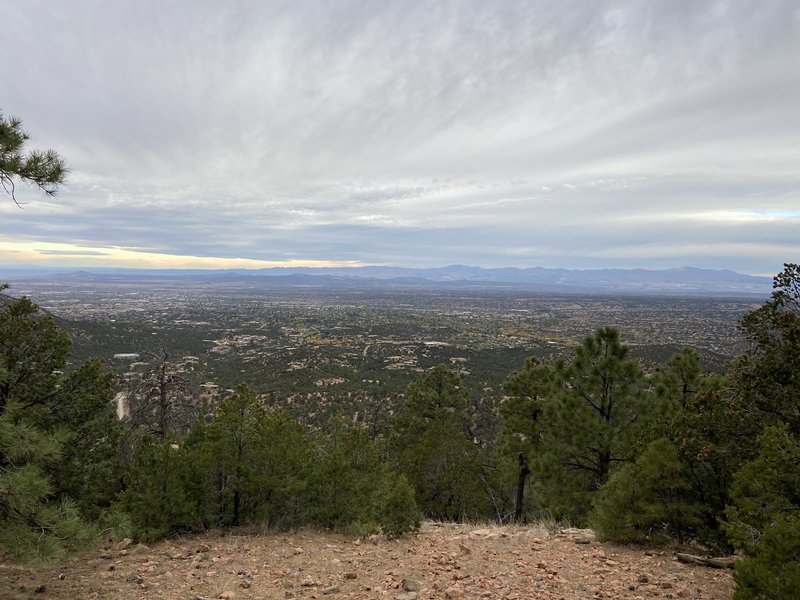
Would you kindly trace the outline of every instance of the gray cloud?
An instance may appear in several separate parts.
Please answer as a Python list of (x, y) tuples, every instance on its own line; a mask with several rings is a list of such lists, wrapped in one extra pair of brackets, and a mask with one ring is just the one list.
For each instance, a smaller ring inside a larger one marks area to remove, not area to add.
[(67, 4), (13, 0), (3, 7), (6, 26), (0, 53), (9, 57), (1, 102), (4, 113), (22, 116), (35, 144), (57, 148), (72, 164), (71, 180), (54, 202), (29, 191), (25, 211), (0, 204), (0, 233), (4, 238), (143, 249), (174, 254), (268, 259), (301, 258), (423, 265), (457, 262), (496, 266), (709, 266), (763, 273), (777, 272), (784, 260), (796, 260), (800, 235), (800, 110), (800, 72), (800, 9), (794, 1), (603, 1), (335, 3), (297, 2), (71, 2)]

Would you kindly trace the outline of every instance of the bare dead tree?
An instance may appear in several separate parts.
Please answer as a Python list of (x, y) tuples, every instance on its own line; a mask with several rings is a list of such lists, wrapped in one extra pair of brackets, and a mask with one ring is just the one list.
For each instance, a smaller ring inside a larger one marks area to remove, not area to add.
[(133, 380), (125, 393), (131, 407), (131, 421), (134, 426), (145, 426), (161, 440), (166, 439), (171, 431), (189, 428), (193, 419), (195, 410), (191, 400), (194, 393), (193, 385), (179, 373), (176, 364), (172, 362), (167, 351), (163, 347), (155, 352), (146, 351), (140, 354), (148, 358), (145, 368)]

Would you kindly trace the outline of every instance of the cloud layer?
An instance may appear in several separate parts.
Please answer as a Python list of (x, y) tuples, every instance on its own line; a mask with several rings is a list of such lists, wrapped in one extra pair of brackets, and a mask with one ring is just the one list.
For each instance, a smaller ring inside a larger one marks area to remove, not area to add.
[(0, 54), (7, 57), (0, 109), (22, 117), (35, 146), (52, 147), (68, 158), (73, 171), (59, 198), (50, 201), (29, 190), (25, 210), (0, 202), (0, 233), (5, 247), (33, 243), (61, 244), (56, 254), (24, 255), (0, 248), (0, 262), (76, 263), (105, 248), (141, 253), (142, 267), (161, 255), (262, 261), (307, 260), (426, 266), (461, 263), (485, 266), (662, 267), (689, 265), (763, 273), (777, 273), (783, 261), (800, 259), (800, 8), (795, 1), (513, 2), (446, 1), (358, 2), (48, 2), (13, 0), (4, 4)]

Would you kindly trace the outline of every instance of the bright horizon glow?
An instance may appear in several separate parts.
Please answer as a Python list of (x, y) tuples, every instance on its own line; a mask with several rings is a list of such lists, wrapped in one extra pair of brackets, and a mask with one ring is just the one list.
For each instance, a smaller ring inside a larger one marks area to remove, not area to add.
[[(402, 267), (405, 265), (388, 263), (367, 263), (356, 261), (331, 261), (307, 259), (270, 260), (176, 255), (143, 250), (114, 247), (96, 247), (62, 243), (24, 241), (0, 242), (0, 268), (71, 269), (77, 270), (98, 268), (107, 269), (175, 269), (198, 270), (289, 268), (355, 268), (372, 266), (381, 267)], [(742, 274), (772, 278), (776, 273), (766, 272), (738, 272)], [(429, 265), (429, 268), (443, 268), (457, 263)], [(574, 267), (572, 270), (592, 270), (604, 267)], [(683, 256), (690, 256), (695, 249), (686, 248)], [(738, 248), (738, 250), (756, 252), (757, 248)], [(667, 270), (674, 267), (655, 267), (650, 270)], [(469, 264), (481, 268), (492, 269), (478, 264)]]
[(0, 241), (0, 265), (19, 267), (44, 267), (89, 268), (94, 267), (115, 268), (166, 269), (253, 269), (277, 267), (357, 267), (365, 265), (356, 261), (329, 261), (302, 259), (295, 259), (271, 261), (240, 258), (203, 257), (170, 254), (113, 247), (95, 247), (61, 243), (22, 241), (8, 242)]

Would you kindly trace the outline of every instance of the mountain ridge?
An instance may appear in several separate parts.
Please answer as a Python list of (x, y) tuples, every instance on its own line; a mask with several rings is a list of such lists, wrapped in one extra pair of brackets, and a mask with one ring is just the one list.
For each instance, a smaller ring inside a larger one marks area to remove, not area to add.
[(748, 295), (767, 296), (772, 288), (772, 278), (738, 273), (728, 269), (718, 270), (687, 267), (664, 269), (624, 269), (616, 268), (594, 269), (573, 269), (534, 267), (522, 268), (514, 267), (486, 268), (464, 265), (451, 265), (444, 267), (417, 268), (386, 266), (342, 267), (276, 267), (255, 269), (144, 269), (86, 268), (80, 269), (16, 268), (0, 267), (0, 280), (26, 280), (47, 278), (53, 281), (127, 282), (177, 279), (227, 283), (239, 282), (250, 285), (315, 285), (325, 287), (351, 286), (368, 287), (382, 286), (509, 287), (541, 292), (575, 291), (580, 292), (698, 295)]

